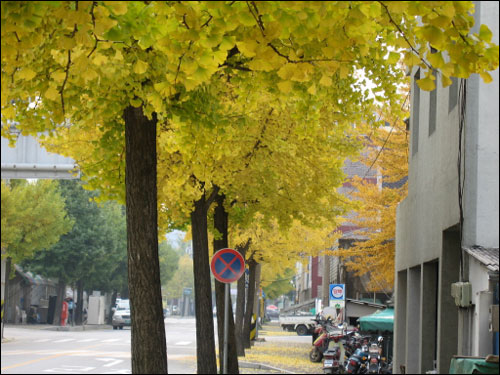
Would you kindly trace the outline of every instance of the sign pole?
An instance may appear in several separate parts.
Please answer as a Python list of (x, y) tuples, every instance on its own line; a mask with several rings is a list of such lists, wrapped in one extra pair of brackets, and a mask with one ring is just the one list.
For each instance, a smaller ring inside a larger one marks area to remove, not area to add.
[(225, 286), (225, 302), (224, 325), (224, 341), (223, 346), (224, 344), (223, 351), (223, 374), (228, 374), (227, 367), (228, 369), (228, 334), (229, 312), (229, 307), (230, 287), (230, 283), (226, 283)]
[(224, 323), (222, 370), (223, 375), (228, 373), (228, 345), (229, 315), (230, 293), (230, 284), (240, 278), (245, 271), (245, 260), (237, 250), (226, 248), (218, 251), (213, 255), (210, 267), (215, 279), (225, 284)]

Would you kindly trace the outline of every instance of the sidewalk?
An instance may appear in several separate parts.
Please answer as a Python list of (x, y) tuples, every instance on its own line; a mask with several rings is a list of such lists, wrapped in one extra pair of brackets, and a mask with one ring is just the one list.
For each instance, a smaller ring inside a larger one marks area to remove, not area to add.
[[(238, 357), (241, 373), (258, 373), (254, 370), (262, 369), (265, 373), (300, 373), (313, 374), (322, 373), (322, 363), (314, 363), (309, 360), (309, 354), (311, 347), (311, 336), (305, 336), (303, 341), (297, 342), (297, 334), (294, 332), (284, 332), (276, 321), (264, 325), (262, 329), (258, 332), (259, 340), (251, 348), (246, 350), (245, 357)], [(252, 369), (246, 367), (252, 366)]]

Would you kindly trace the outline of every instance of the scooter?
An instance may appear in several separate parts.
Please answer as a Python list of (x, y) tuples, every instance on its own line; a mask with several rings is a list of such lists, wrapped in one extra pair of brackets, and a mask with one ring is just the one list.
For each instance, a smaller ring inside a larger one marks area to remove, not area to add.
[(330, 318), (329, 318), (325, 320), (318, 319), (319, 327), (316, 328), (313, 336), (313, 347), (309, 354), (309, 359), (313, 362), (320, 362), (323, 356), (323, 353), (327, 350), (328, 346), (329, 336), (328, 338), (329, 333), (335, 332), (340, 333), (332, 324)]

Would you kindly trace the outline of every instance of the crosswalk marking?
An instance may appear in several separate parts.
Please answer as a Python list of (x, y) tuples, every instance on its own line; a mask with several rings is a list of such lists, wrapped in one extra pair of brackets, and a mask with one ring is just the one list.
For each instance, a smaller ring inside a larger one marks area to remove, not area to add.
[(188, 345), (192, 342), (188, 341), (180, 341), (182, 342), (177, 342), (173, 345), (186, 346), (184, 345)]
[(77, 339), (71, 338), (67, 339), (65, 339), (54, 341), (54, 343), (60, 343), (72, 341), (74, 341)]
[(34, 341), (36, 343), (46, 342), (52, 340), (50, 339), (42, 339)]

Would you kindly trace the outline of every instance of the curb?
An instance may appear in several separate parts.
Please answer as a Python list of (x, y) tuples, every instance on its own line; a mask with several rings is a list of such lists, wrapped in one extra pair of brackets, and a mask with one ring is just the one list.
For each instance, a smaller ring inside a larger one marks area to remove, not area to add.
[(57, 326), (45, 328), (43, 328), (43, 330), (56, 331), (82, 331), (97, 330), (108, 329), (112, 329), (112, 325), (86, 325), (84, 326)]
[(239, 367), (244, 368), (248, 368), (266, 370), (271, 370), (278, 371), (282, 373), (290, 374), (294, 374), (296, 373), (287, 370), (275, 367), (261, 363), (255, 363), (242, 361), (238, 361), (238, 363)]

